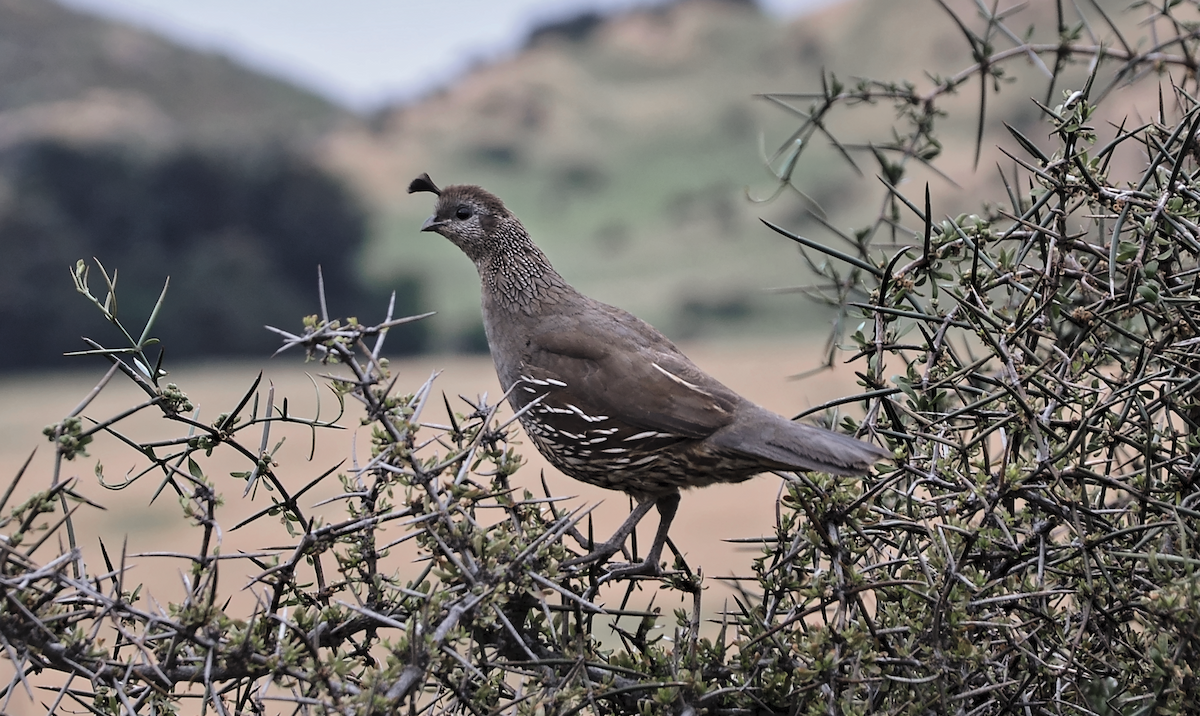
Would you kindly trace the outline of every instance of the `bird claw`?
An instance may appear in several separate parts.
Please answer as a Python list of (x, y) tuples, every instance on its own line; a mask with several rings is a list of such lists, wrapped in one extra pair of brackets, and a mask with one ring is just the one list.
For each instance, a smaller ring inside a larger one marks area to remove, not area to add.
[(625, 563), (613, 565), (604, 576), (599, 579), (599, 583), (635, 577), (643, 577), (658, 578), (667, 574), (657, 562), (653, 563), (646, 561), (635, 563)]
[[(646, 578), (659, 578), (669, 573), (663, 570), (657, 559), (653, 560), (648, 559), (640, 562), (630, 563), (618, 563), (605, 566), (606, 571), (585, 594), (585, 599), (592, 599), (598, 592), (600, 587), (609, 582), (641, 577)], [(622, 550), (620, 546), (614, 547), (609, 544), (603, 544), (586, 555), (562, 562), (561, 566), (571, 568), (588, 566), (604, 562), (617, 552)]]
[(613, 545), (609, 543), (605, 543), (600, 545), (587, 554), (582, 556), (561, 562), (561, 566), (567, 568), (577, 567), (605, 562), (611, 557), (623, 548), (622, 544)]
[(640, 578), (658, 578), (674, 573), (665, 570), (656, 562), (643, 561), (635, 563), (619, 563), (614, 565), (589, 588), (583, 595), (584, 599), (589, 601), (595, 598), (598, 594), (601, 586), (612, 581), (625, 580)]

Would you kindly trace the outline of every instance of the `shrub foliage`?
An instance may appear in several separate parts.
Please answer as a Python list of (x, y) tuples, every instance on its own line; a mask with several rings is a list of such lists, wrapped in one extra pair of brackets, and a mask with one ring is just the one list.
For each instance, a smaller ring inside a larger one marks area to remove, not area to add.
[[(23, 674), (47, 669), (63, 674), (62, 686), (39, 697), (55, 709), (73, 701), (97, 712), (164, 712), (194, 686), (217, 713), (473, 714), (1180, 713), (1195, 709), (1200, 643), (1196, 543), (1200, 341), (1200, 197), (1195, 144), (1200, 107), (1173, 69), (1198, 66), (1186, 4), (1148, 7), (1151, 47), (1128, 40), (1115, 20), (1100, 43), (1060, 5), (1057, 41), (1037, 44), (1005, 25), (1013, 19), (985, 14), (982, 31), (955, 15), (976, 64), (920, 93), (911, 84), (825, 82), (819, 94), (774, 98), (787, 106), (809, 101), (796, 135), (776, 157), (782, 186), (814, 137), (829, 134), (831, 112), (888, 100), (901, 110), (892, 143), (872, 147), (886, 191), (883, 213), (869, 227), (824, 243), (772, 226), (801, 245), (824, 281), (812, 291), (841, 307), (863, 385), (864, 419), (842, 424), (879, 435), (895, 450), (895, 462), (862, 481), (787, 474), (776, 525), (743, 577), (716, 584), (678, 558), (658, 593), (685, 604), (670, 615), (628, 605), (639, 583), (602, 584), (603, 570), (570, 571), (560, 564), (579, 552), (584, 508), (513, 486), (521, 458), (508, 444), (515, 418), (482, 401), (444, 427), (422, 422), (433, 381), (405, 394), (381, 353), (386, 334), (408, 317), (371, 326), (314, 315), (299, 333), (276, 330), (288, 347), (330, 365), (333, 393), (361, 404), (372, 431), (370, 462), (335, 468), (302, 487), (271, 459), (270, 430), (283, 421), (324, 429), (333, 421), (299, 417), (258, 385), (215, 423), (199, 422), (179, 387), (162, 383), (145, 332), (118, 350), (90, 346), (114, 366), (98, 387), (121, 374), (147, 394), (136, 410), (156, 410), (180, 426), (180, 438), (152, 443), (118, 433), (117, 419), (85, 420), (87, 401), (49, 430), (58, 458), (50, 484), (19, 504), (7, 493), (0, 556), (0, 635), (17, 673), (5, 696), (25, 687)], [(198, 537), (184, 601), (164, 606), (144, 598), (115, 557), (101, 574), (87, 573), (67, 527), (84, 491), (67, 463), (103, 432), (125, 441), (179, 500)], [(1041, 105), (1052, 148), (1014, 131), (1005, 197), (973, 215), (937, 218), (930, 193), (914, 201), (895, 188), (914, 162), (934, 162), (942, 98), (972, 81), (995, 92), (1007, 62), (1044, 57), (1053, 82), (1080, 81)], [(289, 535), (286, 546), (238, 556), (215, 551), (224, 482), (204, 471), (206, 456), (219, 449), (242, 457), (242, 488), (265, 499), (255, 521), (278, 521)], [(1148, 78), (1162, 85), (1155, 117), (1097, 130), (1092, 119), (1117, 86)], [(220, 565), (231, 559), (254, 564), (255, 608), (230, 614)], [(320, 479), (340, 482), (339, 517), (308, 507), (303, 496)], [(1133, 147), (1145, 156), (1135, 174), (1124, 177), (1114, 157)], [(416, 547), (418, 568), (388, 559), (402, 540)], [(92, 296), (82, 264), (75, 273), (79, 290)], [(92, 299), (111, 318), (111, 300)]]

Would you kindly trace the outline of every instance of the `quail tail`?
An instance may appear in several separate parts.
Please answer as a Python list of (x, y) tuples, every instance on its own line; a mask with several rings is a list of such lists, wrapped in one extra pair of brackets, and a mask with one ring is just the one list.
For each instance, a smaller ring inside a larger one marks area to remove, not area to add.
[(867, 473), (874, 464), (891, 456), (888, 452), (876, 446), (841, 434), (791, 421), (757, 406), (748, 407), (731, 424), (719, 430), (708, 439), (711, 444), (735, 453), (744, 453), (779, 465), (779, 469), (826, 472), (839, 475), (859, 475)]

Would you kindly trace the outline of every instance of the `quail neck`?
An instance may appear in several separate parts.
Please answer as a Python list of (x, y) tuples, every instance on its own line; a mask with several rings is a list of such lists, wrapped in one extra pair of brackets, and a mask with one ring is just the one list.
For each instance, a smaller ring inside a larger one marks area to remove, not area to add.
[(555, 270), (541, 250), (533, 243), (521, 222), (505, 208), (499, 200), (479, 187), (462, 185), (447, 187), (439, 200), (435, 214), (426, 221), (421, 230), (438, 232), (459, 247), (475, 264), (482, 284), (485, 313), (499, 312), (535, 315), (549, 305), (557, 306), (579, 296)]
[[(502, 389), (506, 391), (529, 373), (531, 358), (530, 335), (544, 331), (550, 324), (556, 332), (580, 315), (590, 301), (570, 286), (552, 266), (546, 256), (533, 242), (521, 222), (494, 196), (477, 186), (456, 184), (441, 192), (434, 214), (424, 224), (421, 230), (439, 233), (460, 248), (475, 263), (481, 282), (482, 315), (485, 332)], [(512, 401), (517, 404), (527, 402), (523, 399)]]

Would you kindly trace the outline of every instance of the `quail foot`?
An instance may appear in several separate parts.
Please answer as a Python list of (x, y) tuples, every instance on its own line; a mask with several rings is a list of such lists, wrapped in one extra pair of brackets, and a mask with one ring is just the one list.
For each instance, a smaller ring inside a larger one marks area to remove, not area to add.
[(552, 465), (573, 479), (630, 494), (638, 504), (613, 537), (566, 566), (604, 561), (616, 553), (652, 506), (661, 515), (655, 538), (643, 561), (611, 571), (607, 577), (661, 573), (660, 557), (683, 488), (740, 482), (766, 471), (818, 471), (842, 475), (861, 475), (890, 454), (855, 438), (788, 420), (747, 400), (702, 371), (656, 329), (627, 312), (584, 296), (563, 280), (517, 219), (497, 197), (477, 186), (455, 185), (439, 189), (425, 173), (409, 184), (408, 192), (430, 192), (438, 196), (434, 212), (420, 228), (447, 237), (475, 263), (481, 281), (483, 323), (499, 380), (516, 412), (537, 401), (519, 420), (532, 441)]

